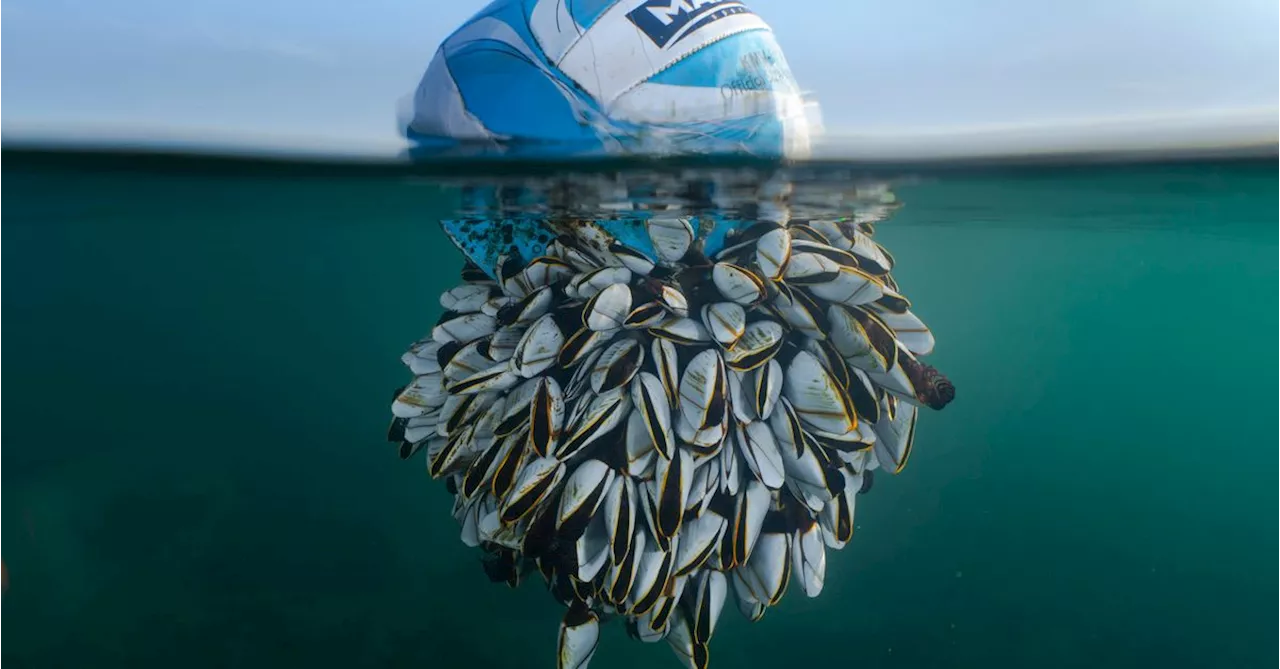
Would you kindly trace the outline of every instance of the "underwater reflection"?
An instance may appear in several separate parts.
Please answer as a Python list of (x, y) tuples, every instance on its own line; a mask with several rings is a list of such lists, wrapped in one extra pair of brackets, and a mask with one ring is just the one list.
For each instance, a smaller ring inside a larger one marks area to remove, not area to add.
[(870, 491), (877, 471), (902, 472), (912, 450), (918, 408), (943, 409), (956, 392), (944, 375), (920, 360), (934, 349), (934, 339), (893, 277), (895, 258), (872, 237), (900, 205), (887, 182), (795, 183), (781, 170), (602, 173), (456, 183), (463, 194), (457, 217), (440, 223), (464, 257), (460, 284), (439, 296), (444, 312), (430, 333), (402, 356), (415, 378), (396, 394), (389, 437), (406, 460), (423, 451), (432, 477), (445, 482), (464, 544), (483, 550), (488, 579), (517, 586), (527, 576), (539, 577), (566, 610), (560, 628), (558, 665), (585, 668), (596, 649), (600, 622), (621, 617), (631, 635), (647, 643), (665, 639), (686, 666), (707, 667), (711, 637), (730, 590), (741, 614), (754, 621), (781, 599), (791, 579), (810, 598), (823, 589), (826, 553), (851, 541), (857, 497)]

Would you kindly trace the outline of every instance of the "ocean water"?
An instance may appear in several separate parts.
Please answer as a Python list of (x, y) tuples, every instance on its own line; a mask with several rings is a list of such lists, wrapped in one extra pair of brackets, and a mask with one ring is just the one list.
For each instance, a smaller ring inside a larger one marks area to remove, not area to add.
[[(437, 224), (459, 207), (457, 184), (389, 169), (66, 156), (8, 154), (3, 170), (3, 419), (3, 662), (10, 667), (551, 667), (561, 609), (534, 578), (514, 590), (485, 578), (477, 551), (461, 545), (445, 487), (429, 478), (421, 458), (402, 463), (385, 437), (393, 391), (409, 378), (398, 357), (440, 316), (439, 294), (456, 283), (462, 261)], [(876, 238), (897, 256), (895, 276), (939, 341), (930, 361), (956, 382), (957, 398), (945, 411), (922, 413), (909, 466), (859, 499), (855, 539), (841, 552), (829, 552), (825, 590), (810, 600), (795, 586), (755, 624), (728, 605), (710, 647), (714, 667), (1272, 667), (1274, 559), (1277, 380), (1277, 181), (1274, 161), (1057, 166), (1014, 169), (899, 170), (893, 190), (903, 207), (877, 227)], [(636, 643), (617, 622), (606, 625), (592, 667), (679, 667), (667, 644)], [(821, 197), (852, 172), (825, 165), (796, 175), (796, 188)]]

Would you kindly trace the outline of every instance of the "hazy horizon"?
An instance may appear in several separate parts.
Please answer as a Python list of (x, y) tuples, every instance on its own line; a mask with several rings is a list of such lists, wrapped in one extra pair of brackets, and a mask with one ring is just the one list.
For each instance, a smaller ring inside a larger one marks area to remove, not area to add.
[[(1043, 2), (1032, 6), (995, 0), (939, 9), (926, 2), (863, 4), (816, 0), (800, 10), (780, 0), (748, 0), (749, 6), (772, 25), (798, 79), (821, 102), (827, 135), (818, 150), (869, 155), (1151, 148), (1275, 142), (1278, 111), (1277, 4), (1253, 0), (1217, 7), (1188, 0)], [(316, 146), (377, 154), (404, 146), (397, 129), (397, 107), (414, 86), (442, 38), (487, 2), (422, 3), (373, 0), (357, 8), (334, 2), (256, 4), (245, 0), (196, 0), (181, 4), (142, 0), (83, 4), (70, 0), (16, 1), (3, 5), (3, 51), (10, 94), (2, 125), (5, 138), (116, 139), (195, 142), (265, 142), (295, 149)]]

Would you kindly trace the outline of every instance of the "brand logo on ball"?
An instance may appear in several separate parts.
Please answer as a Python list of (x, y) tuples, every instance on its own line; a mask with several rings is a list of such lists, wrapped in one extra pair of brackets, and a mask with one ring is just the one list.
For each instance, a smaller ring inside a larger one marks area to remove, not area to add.
[(719, 19), (735, 15), (752, 13), (742, 3), (735, 0), (648, 0), (627, 14), (627, 18), (659, 47), (665, 47), (680, 40), (702, 27)]

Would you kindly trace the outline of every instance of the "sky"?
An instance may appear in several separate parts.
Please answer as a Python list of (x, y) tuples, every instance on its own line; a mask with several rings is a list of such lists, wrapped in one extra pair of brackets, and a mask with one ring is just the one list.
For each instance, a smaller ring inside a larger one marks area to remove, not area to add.
[[(1103, 143), (1157, 130), (1172, 135), (1277, 132), (1279, 8), (1277, 0), (1234, 0), (1219, 3), (1185, 0), (891, 0), (748, 0), (749, 7), (771, 24), (801, 85), (817, 94), (829, 134), (871, 146), (915, 136), (937, 146), (956, 136), (983, 142), (1083, 134)], [(487, 2), (476, 0), (8, 0), (0, 10), (4, 135), (114, 131), (195, 138), (254, 137), (272, 141), (323, 139), (354, 145), (384, 146), (398, 142), (397, 106), (413, 89), (442, 38)]]

